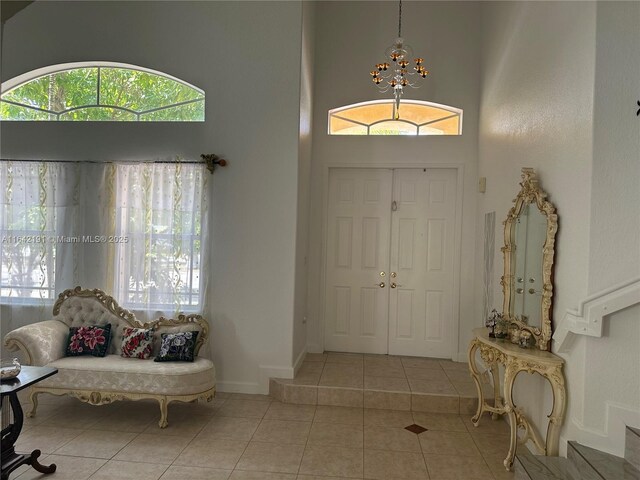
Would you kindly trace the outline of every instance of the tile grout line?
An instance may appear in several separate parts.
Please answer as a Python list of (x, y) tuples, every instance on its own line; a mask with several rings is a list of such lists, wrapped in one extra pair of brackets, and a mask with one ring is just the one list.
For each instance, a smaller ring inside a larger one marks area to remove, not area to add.
[[(247, 442), (247, 444), (244, 449), (242, 453), (238, 458), (238, 459), (235, 463), (233, 468), (231, 470), (230, 478), (232, 476), (234, 471), (236, 471), (237, 467), (237, 466), (242, 458), (246, 452), (250, 444), (263, 421), (267, 411), (269, 410), (273, 401), (269, 401), (269, 407), (265, 411), (260, 419), (260, 421), (252, 434), (250, 439)], [(248, 417), (238, 417), (241, 418), (250, 418)]]
[(297, 471), (296, 472), (296, 478), (301, 474), (300, 471), (301, 467), (307, 448), (309, 441), (310, 436), (314, 423), (317, 410), (317, 405), (318, 404), (314, 405), (314, 410), (313, 415), (311, 419), (311, 424), (307, 438), (298, 467)]
[[(209, 420), (193, 437), (180, 451), (176, 457), (172, 461), (168, 468), (172, 467), (180, 456), (194, 441), (197, 437), (204, 429), (209, 423), (211, 423), (216, 416), (217, 411), (225, 404), (228, 399), (222, 398), (220, 399), (223, 400), (222, 404), (219, 408), (214, 408), (214, 413)], [(178, 467), (182, 465), (180, 465), (174, 465)]]

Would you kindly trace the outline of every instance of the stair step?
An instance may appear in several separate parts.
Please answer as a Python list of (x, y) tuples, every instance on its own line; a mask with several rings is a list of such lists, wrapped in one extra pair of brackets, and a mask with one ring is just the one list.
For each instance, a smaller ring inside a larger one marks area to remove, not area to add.
[(580, 444), (571, 440), (568, 444), (567, 456), (574, 464), (582, 476), (586, 480), (640, 480), (640, 470), (623, 458), (612, 455)]
[[(518, 480), (588, 480), (592, 479), (589, 477), (583, 477), (573, 464), (567, 458), (557, 457), (538, 456), (532, 454), (523, 447), (517, 455), (515, 465), (515, 478)], [(598, 477), (597, 480), (602, 480)]]
[(637, 469), (640, 470), (640, 429), (635, 428), (628, 426), (626, 427), (625, 446), (625, 459), (630, 463)]

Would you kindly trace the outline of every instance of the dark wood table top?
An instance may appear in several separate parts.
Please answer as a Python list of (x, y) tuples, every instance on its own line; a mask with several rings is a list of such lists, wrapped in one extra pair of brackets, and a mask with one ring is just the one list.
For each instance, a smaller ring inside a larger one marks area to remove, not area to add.
[(57, 373), (57, 369), (52, 367), (22, 366), (19, 374), (16, 378), (0, 382), (0, 394), (3, 396), (12, 393), (17, 392)]

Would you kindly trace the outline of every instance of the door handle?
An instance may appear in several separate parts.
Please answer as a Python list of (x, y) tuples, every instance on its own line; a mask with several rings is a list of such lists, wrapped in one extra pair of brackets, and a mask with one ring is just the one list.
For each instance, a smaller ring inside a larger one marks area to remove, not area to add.
[(381, 288), (383, 288), (387, 285), (383, 282), (378, 283), (380, 284), (375, 284)]
[(521, 294), (525, 291), (521, 288), (517, 288), (516, 291), (516, 293)]
[(390, 288), (393, 288), (402, 287), (402, 285), (394, 283), (391, 283), (390, 286)]

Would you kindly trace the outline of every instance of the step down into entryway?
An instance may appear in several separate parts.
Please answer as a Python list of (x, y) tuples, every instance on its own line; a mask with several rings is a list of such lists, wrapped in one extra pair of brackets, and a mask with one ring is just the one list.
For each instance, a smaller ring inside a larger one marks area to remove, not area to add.
[[(628, 460), (631, 449), (638, 447), (629, 444), (630, 435), (640, 438), (635, 431), (627, 432), (626, 459), (619, 457), (585, 446), (573, 441), (568, 442), (567, 451), (567, 458), (538, 456), (532, 455), (526, 448), (522, 448), (518, 453), (515, 465), (516, 479), (521, 480), (640, 480), (640, 470)], [(630, 456), (637, 459), (638, 451), (635, 451), (636, 457)]]
[[(322, 354), (308, 354), (294, 379), (270, 378), (270, 392), (272, 397), (284, 403), (339, 406), (472, 415), (476, 412), (478, 401), (476, 387), (471, 378), (467, 364), (444, 359), (417, 357), (400, 357), (387, 355), (350, 354), (329, 352)], [(490, 403), (493, 398), (492, 386), (483, 383), (485, 399)]]

